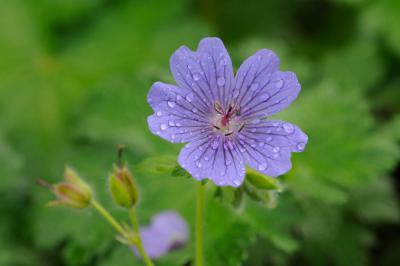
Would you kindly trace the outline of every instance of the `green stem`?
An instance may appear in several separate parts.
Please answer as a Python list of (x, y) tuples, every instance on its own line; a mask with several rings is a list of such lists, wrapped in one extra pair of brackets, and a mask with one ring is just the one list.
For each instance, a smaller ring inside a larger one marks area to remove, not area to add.
[(125, 232), (121, 225), (117, 222), (107, 210), (99, 203), (95, 200), (92, 200), (91, 203), (92, 206), (108, 221), (116, 230), (119, 233), (123, 236), (125, 236)]
[(195, 245), (196, 256), (195, 257), (195, 266), (203, 266), (203, 231), (204, 209), (204, 186), (203, 182), (199, 182), (197, 190), (197, 196), (196, 215), (195, 236), (196, 240)]
[(142, 244), (141, 237), (139, 231), (139, 226), (136, 211), (134, 207), (132, 207), (129, 211), (129, 213), (133, 227), (133, 229), (137, 237), (136, 245), (138, 250), (146, 265), (147, 266), (152, 266), (154, 265), (152, 261), (151, 261)]

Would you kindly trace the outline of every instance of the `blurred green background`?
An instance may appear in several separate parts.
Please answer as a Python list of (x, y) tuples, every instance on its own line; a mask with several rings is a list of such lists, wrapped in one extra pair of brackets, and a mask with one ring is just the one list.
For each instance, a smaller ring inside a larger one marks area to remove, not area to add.
[[(297, 124), (309, 135), (309, 143), (305, 153), (293, 155), (293, 170), (281, 178), (286, 187), (273, 210), (246, 199), (243, 208), (236, 210), (212, 197), (215, 188), (209, 187), (207, 203), (206, 242), (207, 266), (242, 265), (344, 265), (400, 265), (400, 215), (399, 210), (400, 178), (400, 0), (285, 0), (263, 1), (171, 0), (167, 1), (89, 0), (0, 0), (0, 266), (104, 266), (141, 265), (128, 249), (115, 241), (112, 229), (91, 210), (80, 212), (66, 209), (46, 208), (45, 203), (53, 198), (49, 192), (35, 185), (35, 179), (42, 178), (55, 182), (61, 179), (64, 165), (73, 165), (97, 190), (97, 196), (117, 217), (124, 218), (126, 214), (120, 209), (114, 208), (106, 187), (107, 174), (116, 158), (116, 146), (121, 143), (126, 145), (126, 158), (133, 167), (142, 195), (139, 212), (141, 224), (147, 223), (154, 213), (167, 209), (176, 209), (185, 217), (193, 229), (195, 182), (189, 179), (151, 174), (136, 167), (145, 157), (163, 154), (177, 155), (180, 148), (150, 134), (145, 119), (151, 112), (146, 102), (146, 94), (152, 83), (158, 80), (174, 83), (169, 70), (169, 56), (183, 43), (194, 49), (201, 38), (208, 36), (220, 36), (231, 53), (236, 70), (244, 59), (262, 47), (272, 49), (281, 57), (281, 68), (297, 72), (303, 89), (298, 99), (278, 117)], [(157, 261), (157, 265), (190, 265), (193, 252), (193, 243)]]

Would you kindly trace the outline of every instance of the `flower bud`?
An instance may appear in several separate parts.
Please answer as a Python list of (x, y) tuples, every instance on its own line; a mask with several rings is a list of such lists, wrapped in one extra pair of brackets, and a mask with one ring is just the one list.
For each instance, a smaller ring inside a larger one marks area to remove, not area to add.
[(56, 184), (51, 187), (53, 192), (58, 199), (49, 203), (50, 206), (61, 205), (73, 208), (81, 209), (87, 207), (90, 203), (93, 193), (91, 187), (84, 181), (79, 177), (77, 173), (67, 166), (64, 172), (64, 177), (66, 181)]
[(138, 192), (134, 183), (132, 174), (126, 166), (120, 167), (114, 165), (114, 169), (112, 174), (110, 174), (109, 181), (109, 185), (112, 196), (116, 204), (120, 206), (128, 208), (133, 207), (137, 203), (138, 199)]

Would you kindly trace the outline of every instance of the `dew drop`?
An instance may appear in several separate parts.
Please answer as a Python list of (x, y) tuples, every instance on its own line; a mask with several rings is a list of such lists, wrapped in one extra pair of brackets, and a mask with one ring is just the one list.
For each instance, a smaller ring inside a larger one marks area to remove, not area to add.
[(200, 161), (197, 161), (196, 164), (197, 167), (200, 168), (202, 167), (202, 165)]
[(197, 113), (198, 110), (195, 108), (194, 109), (193, 107), (192, 112)]
[(186, 95), (186, 99), (188, 102), (192, 102), (193, 100), (193, 94), (192, 93), (188, 93), (190, 94)]
[(176, 137), (176, 135), (172, 134), (171, 137), (173, 139), (177, 138)]
[(256, 147), (256, 143), (255, 140), (252, 140), (250, 144), (252, 148), (253, 147)]
[(290, 124), (284, 124), (283, 129), (284, 127), (284, 130), (288, 133), (292, 133), (294, 129), (294, 126)]
[(168, 122), (169, 126), (175, 126), (175, 125), (174, 121), (171, 120)]
[(162, 112), (161, 111), (157, 111), (156, 114), (158, 117), (162, 116)]
[(266, 139), (266, 142), (268, 142), (272, 141), (272, 137), (270, 136), (269, 135)]
[(180, 124), (179, 122), (175, 124), (178, 128), (179, 127), (181, 126), (181, 122)]
[(280, 79), (276, 81), (276, 87), (277, 89), (281, 89), (283, 87), (283, 83), (284, 83), (282, 79)]
[(299, 143), (298, 143), (296, 147), (300, 150), (302, 150), (300, 151), (304, 150), (305, 146), (305, 143), (301, 142)]
[(208, 156), (204, 156), (204, 160), (207, 161), (209, 160), (209, 157)]
[(280, 151), (280, 148), (276, 146), (276, 147), (273, 148), (273, 152), (277, 153), (278, 152)]
[(235, 179), (234, 178), (233, 183), (235, 186), (240, 186), (241, 185), (241, 181), (239, 179)]
[(270, 97), (271, 96), (267, 93), (265, 93), (261, 95), (260, 96), (261, 101), (265, 101), (269, 99)]
[(227, 65), (227, 61), (225, 57), (221, 58), (219, 62), (221, 66), (222, 65)]
[(218, 140), (214, 140), (211, 145), (212, 149), (214, 149), (214, 150), (218, 148), (219, 144), (219, 141)]
[(177, 101), (178, 101), (182, 100), (182, 96), (178, 95), (177, 96)]
[(252, 91), (256, 91), (257, 90), (259, 86), (258, 83), (254, 83), (250, 86), (250, 90)]
[(187, 143), (185, 146), (185, 148), (190, 148), (191, 147), (190, 143)]
[(176, 103), (172, 101), (168, 101), (167, 103), (169, 107), (174, 108), (176, 104)]
[(218, 76), (217, 81), (218, 86), (223, 86), (225, 83), (225, 78), (223, 77), (219, 77)]
[(193, 80), (197, 81), (200, 80), (200, 75), (198, 73), (194, 73), (196, 74), (193, 74)]
[(160, 130), (166, 130), (168, 126), (165, 124), (161, 124), (160, 128), (162, 129)]
[(265, 163), (261, 163), (263, 164), (258, 165), (258, 170), (262, 171), (266, 169), (267, 168), (267, 164)]

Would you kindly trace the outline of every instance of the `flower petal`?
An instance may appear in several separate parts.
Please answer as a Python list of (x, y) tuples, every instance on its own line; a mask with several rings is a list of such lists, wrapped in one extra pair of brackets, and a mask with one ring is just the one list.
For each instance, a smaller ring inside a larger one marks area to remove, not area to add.
[(175, 86), (159, 82), (153, 83), (153, 85), (148, 95), (148, 101), (155, 113), (148, 117), (148, 124), (151, 132), (171, 142), (186, 142), (200, 137), (202, 133), (212, 129), (211, 128), (210, 124), (205, 117), (205, 115), (198, 107), (198, 100), (189, 92), (184, 89), (179, 88)]
[(272, 115), (280, 111), (286, 107), (296, 98), (299, 93), (301, 88), (296, 76), (293, 72), (286, 72), (278, 71), (279, 63), (278, 57), (270, 50), (263, 49), (259, 51), (244, 62), (239, 69), (235, 79), (235, 87), (233, 95), (239, 105), (242, 109), (242, 117), (247, 118), (252, 118), (256, 117), (260, 118)]
[(215, 101), (218, 101), (222, 104), (226, 105), (229, 100), (229, 95), (234, 83), (232, 63), (230, 58), (221, 40), (217, 38), (204, 38), (199, 44), (198, 51), (194, 52), (184, 46), (180, 47), (171, 57), (170, 62), (171, 71), (175, 79), (179, 86), (193, 92), (201, 101), (206, 110), (212, 108)]
[(302, 152), (307, 144), (308, 138), (298, 127), (290, 123), (276, 120), (265, 120), (261, 121), (254, 121), (255, 123), (246, 125), (238, 137), (238, 145), (248, 165), (256, 170), (273, 177), (284, 174), (291, 169), (291, 152)]
[(211, 136), (186, 144), (184, 148), (182, 149), (178, 159), (179, 164), (189, 172), (192, 176), (198, 180), (201, 180), (207, 178), (213, 181), (217, 186), (231, 186), (236, 187), (240, 186), (243, 181), (245, 173), (245, 168), (243, 159), (240, 153), (230, 140), (217, 136)]

